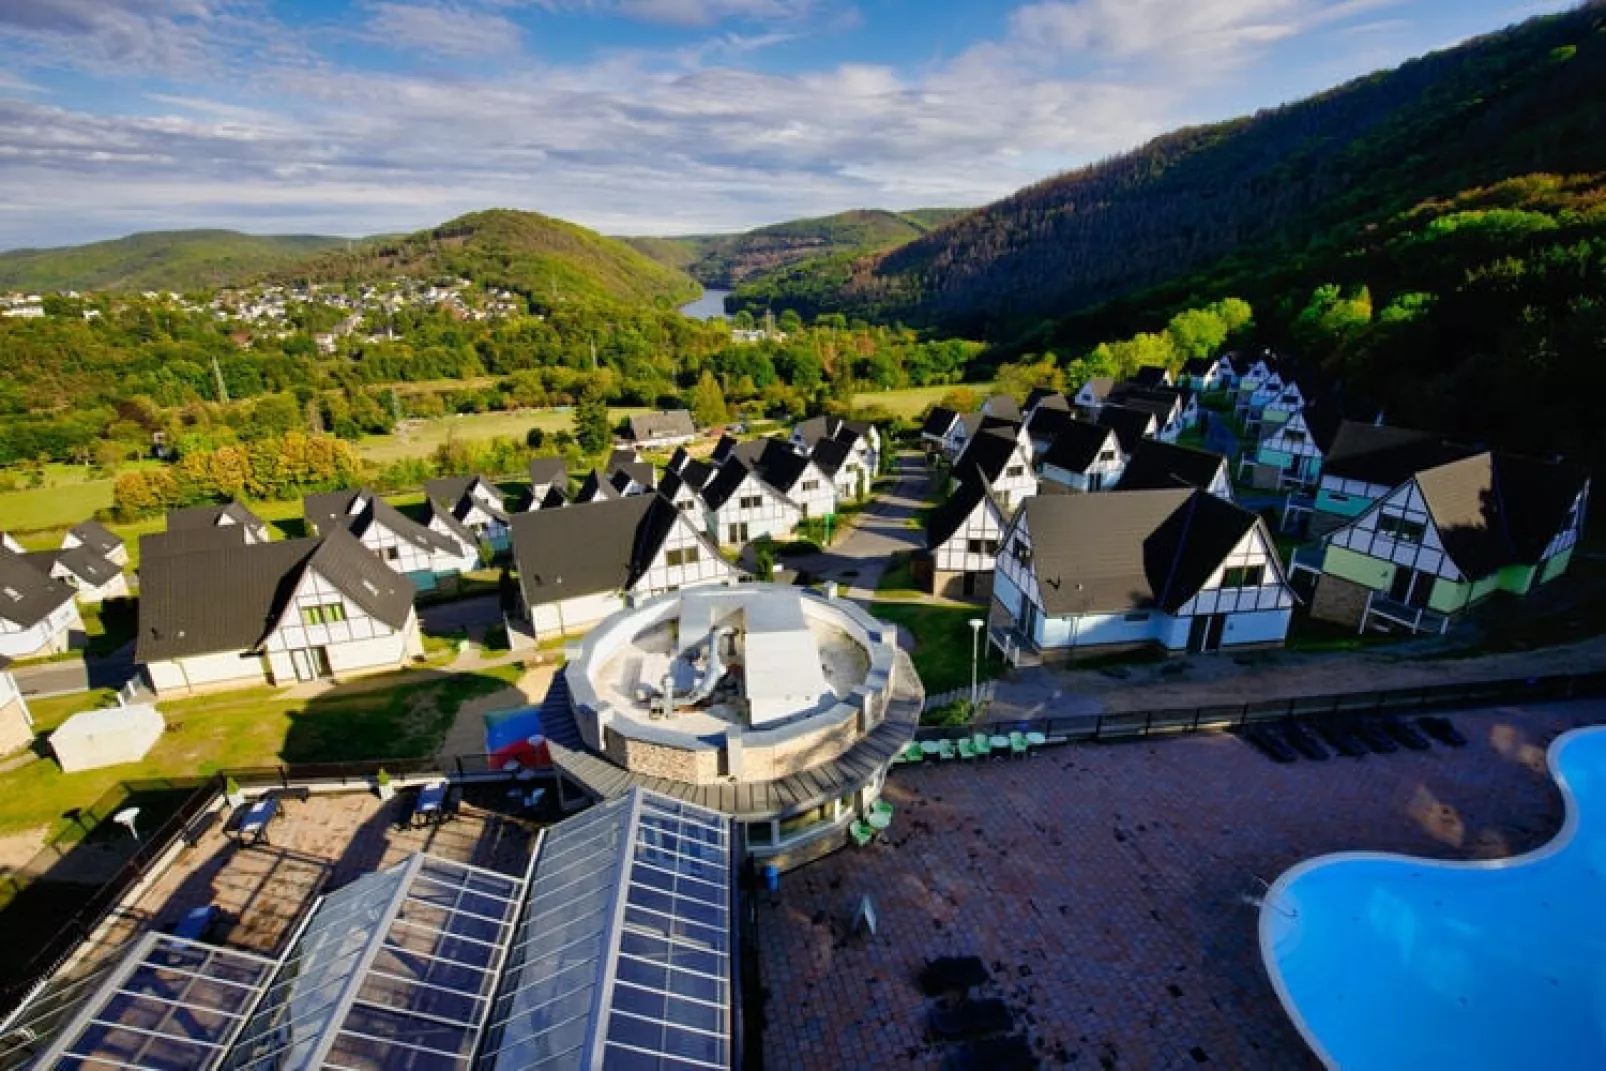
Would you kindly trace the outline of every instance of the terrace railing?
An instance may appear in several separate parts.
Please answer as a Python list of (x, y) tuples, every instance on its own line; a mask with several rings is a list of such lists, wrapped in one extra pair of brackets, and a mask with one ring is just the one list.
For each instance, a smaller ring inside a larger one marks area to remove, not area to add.
[(988, 718), (964, 727), (919, 727), (916, 740), (956, 739), (979, 731), (994, 735), (1013, 731), (1041, 733), (1052, 741), (1066, 743), (1115, 740), (1172, 734), (1227, 730), (1258, 722), (1374, 715), (1427, 713), (1436, 710), (1466, 709), (1515, 703), (1548, 702), (1606, 694), (1606, 671), (1480, 682), (1444, 684), (1413, 688), (1314, 695), (1264, 701), (1075, 716), (1027, 718)]

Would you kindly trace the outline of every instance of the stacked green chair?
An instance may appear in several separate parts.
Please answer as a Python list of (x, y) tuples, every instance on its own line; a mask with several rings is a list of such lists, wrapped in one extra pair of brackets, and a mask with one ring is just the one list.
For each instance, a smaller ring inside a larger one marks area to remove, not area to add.
[(975, 745), (971, 737), (964, 737), (959, 740), (957, 744), (960, 759), (964, 761), (972, 761), (977, 757), (977, 753)]
[(849, 827), (850, 836), (858, 847), (865, 847), (874, 839), (875, 833), (874, 829), (866, 823), (855, 820)]
[(1016, 731), (1009, 734), (1011, 754), (1016, 757), (1024, 757), (1028, 754), (1029, 746), (1024, 734), (1020, 732)]
[(957, 754), (953, 741), (945, 738), (940, 741), (938, 754), (940, 759), (944, 761), (949, 761), (954, 759)]

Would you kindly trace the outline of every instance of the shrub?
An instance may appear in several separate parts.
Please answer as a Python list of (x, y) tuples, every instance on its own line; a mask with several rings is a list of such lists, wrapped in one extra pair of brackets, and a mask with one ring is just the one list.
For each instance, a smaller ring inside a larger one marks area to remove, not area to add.
[(956, 727), (970, 725), (972, 718), (972, 708), (969, 700), (959, 699), (923, 712), (920, 718), (920, 725), (935, 727)]

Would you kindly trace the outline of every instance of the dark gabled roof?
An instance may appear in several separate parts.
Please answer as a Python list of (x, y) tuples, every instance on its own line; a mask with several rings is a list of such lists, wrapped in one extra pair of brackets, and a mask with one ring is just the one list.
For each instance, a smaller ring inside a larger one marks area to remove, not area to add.
[(812, 417), (798, 423), (794, 428), (794, 433), (806, 446), (811, 448), (821, 441), (827, 441), (835, 438), (844, 423), (840, 418), (827, 414)]
[(586, 504), (598, 501), (605, 501), (620, 498), (620, 494), (598, 470), (592, 469), (583, 481), (574, 498), (576, 504)]
[(22, 629), (31, 628), (74, 597), (73, 589), (63, 583), (51, 579), (34, 564), (11, 552), (0, 552), (0, 618), (10, 622)]
[(120, 568), (102, 555), (84, 546), (72, 548), (31, 552), (23, 556), (36, 568), (47, 575), (58, 562), (73, 575), (99, 588), (120, 574)]
[(477, 475), (443, 477), (425, 482), (425, 493), (427, 498), (444, 503), (456, 511), (477, 483), (491, 494), (496, 503), (503, 502), (501, 491), (494, 483), (482, 475)]
[(701, 490), (705, 503), (711, 508), (717, 510), (723, 506), (752, 472), (747, 463), (733, 454), (717, 471)]
[[(321, 538), (306, 564), (373, 617), (394, 628), (401, 628), (409, 618), (417, 589), (410, 581), (391, 570), (380, 559), (348, 532), (336, 531)], [(375, 499), (383, 507), (395, 513), (394, 509)]]
[(765, 481), (782, 493), (789, 493), (809, 466), (811, 458), (800, 454), (788, 443), (778, 439), (766, 439), (757, 464), (757, 469)]
[(814, 444), (810, 458), (825, 476), (834, 478), (851, 455), (851, 447), (847, 442), (837, 439), (821, 439)]
[(1181, 410), (1183, 404), (1180, 392), (1171, 388), (1147, 388), (1129, 383), (1122, 383), (1113, 388), (1107, 397), (1106, 403), (1153, 413), (1165, 425)]
[(559, 485), (555, 484), (550, 487), (537, 505), (538, 509), (550, 509), (561, 508), (568, 505), (568, 500)]
[(667, 410), (635, 415), (628, 419), (632, 438), (637, 441), (695, 435), (696, 429), (689, 410)]
[(1131, 456), (1115, 490), (1126, 491), (1164, 489), (1182, 487), (1208, 489), (1226, 465), (1226, 459), (1220, 454), (1151, 439), (1141, 441)]
[(1054, 439), (1043, 458), (1043, 465), (1051, 465), (1069, 472), (1084, 473), (1096, 460), (1100, 451), (1105, 447), (1113, 433), (1112, 429), (1102, 425), (1079, 420), (1070, 420)]
[(456, 555), (467, 549), (472, 549), (478, 544), (473, 540), (453, 539), (413, 520), (376, 495), (369, 495), (366, 512), (348, 529), (357, 537), (365, 532), (369, 524), (377, 523), (393, 532), (398, 538), (406, 540), (423, 550)]
[(683, 446), (677, 446), (673, 452), (666, 466), (666, 472), (678, 472), (691, 460), (691, 456)]
[(759, 439), (736, 442), (727, 456), (738, 458), (752, 468), (757, 467), (767, 448), (768, 439)]
[(608, 459), (604, 467), (604, 472), (610, 472), (617, 468), (637, 463), (642, 460), (641, 454), (633, 447), (616, 447), (610, 451)]
[(593, 502), (564, 509), (518, 515), (513, 519), (512, 542), (521, 588), (528, 605), (540, 605), (581, 596), (627, 589), (649, 567), (680, 512), (663, 496), (655, 492), (621, 499)]
[(990, 396), (983, 401), (983, 406), (987, 411), (987, 416), (1020, 422), (1022, 418), (1022, 413), (1018, 404), (1010, 394), (998, 393)]
[(424, 525), (429, 528), (437, 519), (448, 532), (466, 547), (478, 547), (478, 537), (460, 520), (456, 517), (452, 507), (427, 498), (424, 505), (425, 514)]
[(622, 493), (631, 481), (649, 489), (655, 486), (657, 477), (654, 467), (648, 462), (631, 459), (615, 461), (611, 458), (606, 474), (613, 486)]
[(738, 441), (729, 434), (723, 434), (717, 442), (710, 456), (711, 463), (717, 466), (723, 465), (728, 458), (732, 456), (738, 445)]
[(157, 557), (186, 555), (209, 550), (227, 549), (247, 545), (245, 527), (240, 525), (226, 525), (214, 527), (181, 528), (177, 530), (146, 534), (139, 537), (139, 556), (142, 564), (140, 572), (144, 572), (143, 564)]
[(928, 517), (926, 527), (926, 549), (933, 552), (948, 541), (983, 502), (990, 502), (1001, 527), (1009, 515), (999, 505), (987, 486), (981, 481), (972, 477), (962, 480), (952, 489), (947, 500), (935, 508)]
[(1020, 514), (1030, 533), (1033, 565), (1045, 611), (1052, 615), (1158, 610), (1173, 614), (1195, 594), (1245, 534), (1261, 522), (1256, 515), (1200, 490), (1144, 490), (1121, 494), (1035, 496), (1026, 500)]
[(1046, 404), (1041, 405), (1032, 412), (1027, 424), (1028, 435), (1034, 440), (1052, 442), (1074, 418), (1068, 406), (1064, 405), (1061, 396), (1061, 406)]
[(306, 495), (303, 500), (303, 516), (310, 528), (310, 533), (322, 533), (337, 527), (349, 527), (364, 511), (371, 494), (365, 488)]
[(1046, 404), (1053, 408), (1068, 409), (1070, 404), (1063, 393), (1052, 388), (1040, 386), (1032, 388), (1028, 394), (1023, 410), (1027, 414), (1039, 406)]
[(945, 437), (958, 418), (958, 414), (953, 410), (943, 406), (934, 406), (927, 415), (921, 427), (921, 434), (937, 437)]
[(1150, 432), (1150, 427), (1158, 423), (1155, 414), (1149, 411), (1113, 404), (1106, 404), (1098, 412), (1097, 423), (1116, 432), (1123, 452), (1129, 455), (1134, 452), (1137, 446)]
[(1196, 357), (1187, 359), (1181, 367), (1181, 375), (1193, 377), (1205, 377), (1217, 363), (1212, 358)]
[(1167, 369), (1161, 366), (1151, 365), (1139, 366), (1129, 381), (1141, 387), (1159, 387), (1167, 385)]
[(267, 527), (263, 521), (236, 500), (222, 505), (208, 505), (169, 510), (166, 516), (166, 527), (169, 532), (211, 527), (227, 527), (218, 523), (225, 517), (234, 523), (265, 534)]
[(1569, 465), (1485, 451), (1414, 474), (1447, 554), (1467, 578), (1477, 580), (1509, 564), (1535, 564), (1561, 527), (1586, 480), (1582, 473)]
[(560, 457), (531, 458), (527, 464), (528, 477), (532, 485), (553, 484), (566, 485), (568, 477), (565, 458)]
[(106, 556), (123, 546), (123, 539), (112, 532), (97, 520), (88, 520), (75, 525), (68, 532), (77, 538), (81, 544), (99, 555)]
[(1324, 450), (1322, 474), (1393, 488), (1411, 478), (1416, 472), (1452, 461), (1471, 453), (1471, 449), (1452, 446), (1433, 433), (1418, 430), (1345, 420), (1340, 423), (1330, 447)]
[(714, 467), (706, 462), (695, 459), (689, 459), (678, 474), (680, 479), (695, 490), (700, 491), (713, 476), (716, 471)]
[(954, 474), (961, 479), (968, 478), (972, 472), (979, 472), (988, 486), (997, 481), (1011, 461), (1016, 458), (1019, 445), (1012, 428), (1006, 427), (995, 427), (984, 430), (969, 440), (954, 465)]
[[(411, 613), (415, 587), (393, 572), (342, 528), (322, 538), (248, 544), (242, 542), (183, 547), (170, 536), (142, 537), (141, 591), (136, 661), (149, 662), (208, 653), (255, 650), (282, 617), (304, 572), (311, 567), (367, 613), (396, 629), (403, 626)], [(147, 554), (146, 547), (159, 548), (157, 553)]]
[(1303, 419), (1312, 440), (1323, 453), (1325, 466), (1325, 456), (1334, 443), (1339, 430), (1343, 423), (1342, 408), (1337, 402), (1325, 400), (1307, 405), (1298, 412), (1298, 416)]
[(1105, 399), (1115, 382), (1112, 376), (1096, 376), (1089, 379), (1072, 394), (1080, 394), (1083, 389), (1087, 389), (1097, 401), (1101, 402)]
[[(453, 519), (452, 530), (456, 540), (408, 517), (367, 488), (306, 496), (303, 507), (304, 516), (316, 534), (325, 535), (344, 529), (359, 538), (375, 523), (418, 548), (431, 553), (460, 554), (463, 549), (476, 547), (477, 542), (470, 533)], [(450, 511), (429, 502), (430, 515), (436, 513), (450, 517)]]

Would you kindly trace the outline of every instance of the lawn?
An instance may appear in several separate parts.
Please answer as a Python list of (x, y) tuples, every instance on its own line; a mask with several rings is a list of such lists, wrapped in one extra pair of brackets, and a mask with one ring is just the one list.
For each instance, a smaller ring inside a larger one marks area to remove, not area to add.
[[(928, 695), (952, 690), (970, 685), (972, 631), (967, 622), (981, 613), (977, 608), (919, 605), (878, 601), (869, 607), (873, 616), (906, 629), (916, 638), (912, 659)], [(978, 680), (992, 679), (1002, 672), (1004, 665), (997, 657), (989, 657), (984, 637), (979, 645)]]
[[(346, 684), (311, 700), (284, 700), (284, 689), (265, 687), (160, 703), (169, 728), (144, 761), (105, 769), (64, 775), (48, 757), (0, 776), (0, 834), (45, 827), (55, 836), (72, 826), (65, 813), (89, 805), (121, 781), (206, 776), (222, 768), (421, 757), (435, 753), (463, 703), (513, 684), (522, 669), (515, 664), (468, 674), (445, 675), (435, 670), (408, 670)], [(107, 693), (89, 693), (30, 702), (39, 729), (53, 728), (73, 712), (103, 705)]]
[(876, 591), (878, 598), (914, 599), (923, 598), (927, 594), (920, 590), (915, 579), (912, 554), (904, 553), (893, 555), (887, 568), (878, 580)]
[(994, 383), (966, 383), (858, 393), (854, 398), (854, 407), (863, 408), (874, 406), (883, 408), (897, 416), (909, 418), (918, 417), (929, 407), (937, 402), (950, 391), (963, 388), (974, 391), (979, 396), (984, 396), (992, 390)]
[[(540, 409), (457, 415), (407, 422), (405, 431), (383, 436), (367, 436), (359, 443), (359, 450), (367, 460), (381, 464), (401, 459), (427, 457), (451, 435), (462, 441), (482, 441), (497, 437), (513, 438), (523, 442), (530, 428), (539, 427), (548, 433), (573, 430), (573, 415), (570, 410)], [(644, 408), (610, 408), (610, 423), (616, 423), (623, 418), (651, 411)]]

